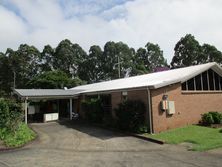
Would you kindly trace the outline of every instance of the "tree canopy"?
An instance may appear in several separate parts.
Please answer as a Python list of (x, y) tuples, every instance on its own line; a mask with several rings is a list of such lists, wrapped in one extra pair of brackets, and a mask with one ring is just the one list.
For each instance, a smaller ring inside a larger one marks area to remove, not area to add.
[(187, 34), (186, 36), (181, 38), (177, 43), (175, 46), (174, 51), (174, 56), (172, 59), (171, 64), (172, 68), (178, 68), (183, 67), (200, 64), (211, 62), (215, 61), (216, 62), (221, 65), (222, 61), (222, 53), (214, 46), (207, 44), (203, 44), (202, 47), (192, 34)]
[[(0, 52), (0, 96), (9, 95), (14, 87), (14, 79), (15, 81), (15, 88), (54, 88), (73, 87), (77, 85), (102, 81), (144, 74), (158, 71), (159, 67), (164, 70), (169, 66), (159, 45), (149, 42), (143, 47), (141, 47), (136, 50), (128, 46), (127, 43), (110, 41), (106, 42), (103, 48), (97, 45), (92, 45), (90, 48), (88, 53), (79, 45), (76, 43), (72, 43), (69, 39), (64, 39), (54, 48), (46, 44), (41, 52), (35, 46), (31, 46), (26, 44), (21, 44), (16, 51), (10, 48), (9, 47), (5, 53)], [(171, 68), (178, 68), (192, 65), (205, 63), (214, 61), (222, 65), (222, 53), (214, 45), (206, 44), (200, 45), (193, 35), (187, 34), (176, 43), (174, 50), (174, 55), (171, 62)]]

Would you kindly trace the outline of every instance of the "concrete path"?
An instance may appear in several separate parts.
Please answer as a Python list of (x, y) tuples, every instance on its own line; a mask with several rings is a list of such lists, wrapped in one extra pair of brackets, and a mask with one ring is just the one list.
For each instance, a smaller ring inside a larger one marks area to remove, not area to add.
[(6, 167), (8, 166), (17, 167), (83, 167), (87, 166), (94, 167), (144, 167), (187, 167), (200, 167), (204, 166), (209, 167), (221, 167), (222, 161), (222, 154), (218, 153), (198, 152), (186, 151), (185, 147), (169, 145), (160, 145), (156, 144), (132, 137), (126, 136), (113, 132), (98, 128), (88, 126), (83, 124), (63, 123), (47, 123), (45, 124), (32, 124), (33, 129), (39, 134), (39, 138), (31, 144), (21, 149), (8, 152), (4, 152), (0, 153), (0, 167)]

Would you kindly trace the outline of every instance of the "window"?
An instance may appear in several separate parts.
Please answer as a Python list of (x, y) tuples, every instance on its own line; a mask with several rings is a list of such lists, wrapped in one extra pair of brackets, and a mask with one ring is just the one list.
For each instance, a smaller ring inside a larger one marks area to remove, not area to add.
[(207, 72), (203, 72), (205, 73), (202, 73), (202, 78), (203, 86), (203, 90), (208, 90), (208, 76)]
[(194, 78), (191, 79), (187, 81), (188, 89), (189, 90), (196, 90), (194, 89), (195, 85), (194, 82)]
[(183, 91), (215, 91), (222, 90), (222, 77), (214, 71), (211, 69), (209, 70), (204, 72), (196, 76), (197, 77), (192, 78), (187, 81), (182, 83), (181, 87)]
[(199, 75), (195, 77), (196, 90), (202, 90), (202, 86), (201, 75)]

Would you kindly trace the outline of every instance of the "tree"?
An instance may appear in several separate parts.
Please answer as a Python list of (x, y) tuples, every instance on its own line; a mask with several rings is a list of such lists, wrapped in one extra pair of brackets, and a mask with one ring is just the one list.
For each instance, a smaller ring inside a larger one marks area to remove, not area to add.
[(96, 45), (94, 45), (90, 47), (89, 54), (86, 58), (79, 66), (78, 71), (78, 76), (83, 80), (87, 81), (88, 83), (92, 83), (100, 81), (104, 79), (104, 74), (102, 68), (102, 59), (103, 53), (100, 47)]
[(8, 56), (9, 62), (9, 66), (8, 70), (12, 73), (11, 75), (12, 77), (14, 72), (16, 75), (16, 87), (19, 88), (25, 88), (26, 83), (40, 72), (40, 65), (39, 67), (40, 61), (40, 53), (37, 48), (33, 47), (35, 46), (30, 46), (26, 44), (21, 44), (16, 52), (11, 49), (7, 49), (6, 54)]
[(77, 77), (77, 71), (80, 63), (83, 62), (86, 56), (86, 54), (84, 50), (77, 44), (72, 44), (68, 39), (64, 39), (66, 40), (61, 41), (57, 47), (56, 46), (55, 53), (54, 58), (55, 58), (53, 67), (57, 70), (61, 70), (65, 72), (68, 75), (73, 77), (71, 78)]
[(30, 88), (50, 89), (60, 89), (66, 87), (72, 87), (83, 84), (83, 82), (78, 78), (73, 79), (69, 78), (67, 74), (61, 71), (48, 71), (35, 77), (27, 83), (27, 87)]
[(221, 65), (222, 65), (222, 52), (221, 52), (218, 50), (217, 49), (215, 46), (207, 44), (203, 44), (202, 49), (202, 53), (201, 51), (203, 59), (202, 63), (215, 62), (216, 62)]
[[(133, 65), (133, 49), (128, 47), (129, 46), (121, 42), (116, 42), (118, 43), (112, 42), (110, 41), (105, 44), (104, 49), (102, 63), (102, 69), (104, 70), (104, 74), (105, 74), (104, 78), (109, 80), (119, 78), (118, 69), (118, 63), (121, 63), (120, 64), (120, 77), (124, 77), (127, 71), (132, 69), (130, 69)], [(118, 61), (119, 59), (119, 62)]]
[(9, 95), (9, 94), (11, 90), (12, 84), (13, 86), (12, 81), (12, 73), (9, 66), (9, 61), (7, 56), (6, 58), (6, 55), (0, 52), (0, 96), (4, 96)]
[(41, 54), (41, 62), (40, 60), (41, 71), (50, 71), (54, 69), (53, 65), (54, 63), (54, 57), (55, 49), (53, 49), (50, 45), (46, 45), (43, 50)]
[(171, 63), (172, 68), (176, 68), (183, 67), (187, 66), (200, 64), (203, 60), (201, 59), (203, 58), (201, 55), (201, 47), (199, 43), (195, 38), (195, 37), (190, 34), (185, 35), (187, 36), (181, 38), (177, 43), (175, 46), (174, 51), (174, 56)]
[(132, 71), (132, 75), (139, 75), (148, 73), (149, 65), (148, 59), (147, 56), (147, 52), (145, 48), (139, 48), (135, 54), (133, 61), (133, 67), (134, 67)]
[(141, 74), (149, 72), (153, 72), (154, 71), (156, 67), (164, 67), (168, 66), (167, 63), (166, 59), (163, 56), (163, 52), (160, 48), (159, 45), (148, 42), (145, 47), (147, 48), (139, 48), (136, 53), (135, 63), (136, 65), (136, 69), (140, 71), (137, 71)]
[(163, 52), (160, 48), (158, 44), (154, 44), (149, 42), (146, 44), (147, 54), (148, 60), (146, 65), (148, 69), (148, 70), (153, 72), (156, 67), (165, 67), (167, 66), (167, 62), (165, 58), (163, 56)]

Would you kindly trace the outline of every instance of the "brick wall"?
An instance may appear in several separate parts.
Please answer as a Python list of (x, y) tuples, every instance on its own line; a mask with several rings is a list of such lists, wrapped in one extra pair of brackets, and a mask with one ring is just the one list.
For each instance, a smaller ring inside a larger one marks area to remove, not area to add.
[[(148, 109), (147, 108), (147, 90), (145, 89), (143, 90), (128, 90), (127, 93), (128, 94), (127, 97), (129, 100), (139, 100), (143, 101), (146, 107), (146, 113)], [(115, 119), (115, 114), (114, 109), (118, 107), (118, 104), (122, 102), (122, 92), (113, 92), (112, 94), (111, 92), (112, 110), (112, 114), (114, 117)], [(148, 119), (147, 117), (145, 118)], [(147, 116), (147, 114), (145, 115)]]
[[(182, 93), (181, 90), (181, 84), (179, 83), (171, 86), (160, 88), (155, 90), (151, 90), (152, 101), (152, 105), (153, 123), (154, 133), (156, 133), (170, 129), (179, 127), (190, 124), (197, 124), (201, 118), (201, 114), (202, 114), (209, 111), (222, 111), (222, 93), (215, 92), (201, 93)], [(168, 100), (173, 101), (175, 101), (175, 108), (176, 112), (174, 115), (170, 116), (167, 115), (166, 112), (162, 112), (160, 109), (160, 102), (165, 91), (168, 96)]]

